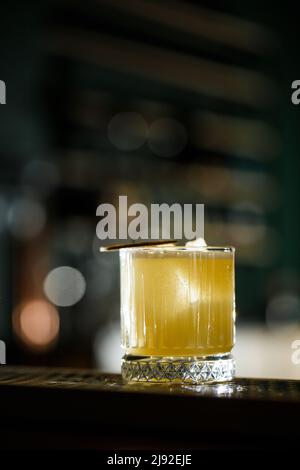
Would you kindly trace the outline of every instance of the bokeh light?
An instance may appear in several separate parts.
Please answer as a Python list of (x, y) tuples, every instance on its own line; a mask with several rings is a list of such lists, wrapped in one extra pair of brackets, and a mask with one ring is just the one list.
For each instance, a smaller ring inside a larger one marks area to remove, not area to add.
[(8, 211), (8, 224), (11, 234), (19, 239), (30, 239), (39, 235), (42, 231), (46, 223), (46, 213), (44, 208), (40, 202), (24, 197), (23, 198), (19, 198), (14, 201)]
[(80, 271), (70, 266), (60, 266), (49, 272), (44, 282), (44, 291), (49, 300), (55, 305), (65, 307), (75, 305), (84, 296), (86, 288), (86, 283), (85, 279)]
[(185, 127), (181, 123), (174, 119), (166, 118), (161, 118), (153, 122), (150, 128), (149, 133), (149, 146), (152, 152), (159, 156), (168, 158), (173, 157), (179, 154), (185, 147), (187, 143), (187, 133)]
[(115, 115), (110, 121), (108, 125), (108, 136), (111, 143), (118, 149), (124, 151), (132, 151), (138, 149), (145, 143), (148, 132), (147, 124), (142, 115), (135, 112), (123, 112)]
[(47, 195), (53, 191), (58, 185), (60, 181), (60, 176), (59, 171), (57, 166), (54, 162), (47, 160), (33, 160), (28, 163), (25, 167), (22, 174), (22, 183), (24, 187), (43, 195)]
[(19, 339), (32, 350), (37, 350), (42, 351), (47, 350), (53, 346), (57, 337), (58, 337), (60, 322), (58, 312), (56, 308), (48, 302), (42, 299), (35, 299), (25, 303), (20, 307), (16, 309), (13, 315), (13, 326), (14, 332)]
[(103, 370), (112, 372), (116, 373), (120, 373), (120, 369), (121, 359), (123, 355), (122, 349), (120, 345), (120, 322), (116, 321), (108, 325), (97, 334), (94, 341), (94, 352), (96, 361), (96, 365)]

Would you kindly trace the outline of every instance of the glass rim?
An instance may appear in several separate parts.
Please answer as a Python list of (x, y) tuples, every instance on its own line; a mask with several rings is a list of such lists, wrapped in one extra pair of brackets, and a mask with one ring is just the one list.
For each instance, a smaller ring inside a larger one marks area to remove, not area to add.
[(120, 248), (119, 251), (122, 252), (126, 251), (143, 252), (201, 252), (214, 252), (231, 253), (235, 254), (235, 247), (231, 246), (182, 246), (178, 245), (172, 246), (161, 246), (163, 245), (152, 246), (139, 246), (133, 247), (135, 246)]

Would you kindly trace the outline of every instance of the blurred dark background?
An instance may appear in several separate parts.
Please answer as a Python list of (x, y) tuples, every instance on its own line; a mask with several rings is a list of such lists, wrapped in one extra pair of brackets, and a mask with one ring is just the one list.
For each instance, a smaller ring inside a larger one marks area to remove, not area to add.
[[(297, 13), (292, 3), (215, 1), (99, 0), (29, 2), (2, 2), (0, 20), (0, 79), (6, 82), (6, 105), (0, 105), (0, 338), (7, 343), (7, 363), (93, 367), (116, 371), (119, 361), (119, 270), (117, 254), (99, 255), (100, 242), (96, 237), (96, 208), (102, 202), (117, 203), (118, 195), (127, 194), (129, 202), (206, 203), (205, 238), (210, 245), (234, 245), (237, 249), (237, 290), (238, 326), (241, 332), (241, 344), (253, 345), (261, 336), (273, 350), (285, 346), (289, 355), (291, 341), (299, 336), (300, 306), (299, 143), (298, 129), (300, 112), (291, 102), (291, 81), (300, 78), (300, 62), (297, 49)], [(240, 370), (247, 375), (247, 349), (238, 353), (246, 358)], [(275, 375), (282, 375), (287, 363), (282, 362)], [(300, 376), (294, 368), (289, 375)]]

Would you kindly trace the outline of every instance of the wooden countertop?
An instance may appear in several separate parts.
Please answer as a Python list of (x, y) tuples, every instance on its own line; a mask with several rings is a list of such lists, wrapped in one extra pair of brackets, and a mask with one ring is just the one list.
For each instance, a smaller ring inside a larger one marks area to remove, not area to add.
[(0, 366), (0, 448), (45, 448), (116, 449), (234, 449), (253, 448), (296, 447), (300, 437), (300, 381), (294, 381), (238, 378), (232, 382), (212, 385), (189, 386), (150, 384), (125, 385), (119, 375), (105, 374), (90, 370), (55, 369)]

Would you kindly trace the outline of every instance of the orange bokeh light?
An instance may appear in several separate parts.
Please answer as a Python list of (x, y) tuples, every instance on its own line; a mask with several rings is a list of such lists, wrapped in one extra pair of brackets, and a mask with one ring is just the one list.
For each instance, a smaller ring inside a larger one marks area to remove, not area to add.
[(52, 304), (42, 299), (34, 299), (23, 304), (18, 308), (15, 311), (13, 315), (13, 325), (14, 331), (18, 338), (20, 338), (24, 344), (31, 349), (36, 350), (47, 350), (54, 344), (59, 332), (60, 322), (58, 311)]

